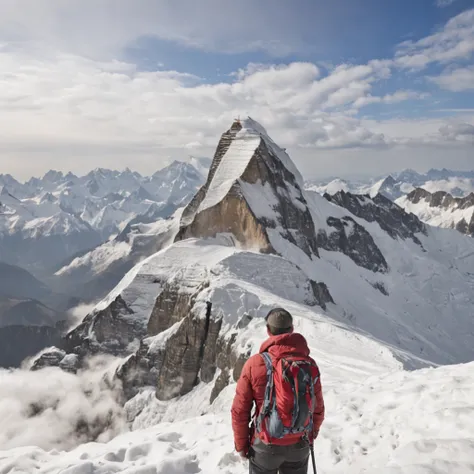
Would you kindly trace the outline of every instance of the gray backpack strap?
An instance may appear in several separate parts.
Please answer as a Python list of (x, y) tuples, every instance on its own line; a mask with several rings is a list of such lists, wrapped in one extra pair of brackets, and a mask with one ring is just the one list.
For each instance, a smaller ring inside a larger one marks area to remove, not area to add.
[(264, 417), (270, 412), (270, 408), (271, 400), (273, 389), (273, 368), (271, 356), (266, 352), (260, 354), (264, 361), (266, 368), (267, 382), (265, 391), (264, 400), (257, 421), (256, 426), (257, 432), (261, 432), (261, 427)]

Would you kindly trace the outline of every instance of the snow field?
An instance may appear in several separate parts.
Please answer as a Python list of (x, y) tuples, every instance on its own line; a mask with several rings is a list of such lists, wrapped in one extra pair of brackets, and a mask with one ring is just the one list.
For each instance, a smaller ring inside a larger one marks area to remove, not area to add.
[[(401, 474), (438, 474), (445, 473), (466, 474), (474, 471), (474, 363), (408, 372), (394, 370), (387, 375), (374, 374), (357, 383), (335, 376), (339, 370), (320, 360), (327, 413), (327, 417), (315, 446), (318, 471), (323, 473), (366, 474), (386, 473)], [(69, 452), (47, 451), (33, 447), (23, 447), (0, 452), (0, 473), (81, 474), (125, 473), (130, 474), (245, 474), (248, 466), (233, 452), (233, 441), (230, 426), (230, 406), (235, 388), (234, 384), (226, 388), (208, 412), (199, 416), (199, 407), (205, 411), (208, 387), (203, 384), (180, 400), (161, 404), (161, 410), (176, 420), (170, 422), (162, 421), (155, 425), (122, 434), (107, 443), (86, 443)], [(142, 415), (142, 425), (155, 423), (157, 411), (149, 410)]]

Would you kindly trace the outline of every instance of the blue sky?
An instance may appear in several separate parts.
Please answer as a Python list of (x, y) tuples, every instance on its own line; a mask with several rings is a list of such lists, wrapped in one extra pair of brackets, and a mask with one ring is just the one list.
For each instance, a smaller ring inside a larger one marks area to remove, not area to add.
[[(284, 43), (281, 51), (249, 51), (231, 54), (192, 47), (150, 36), (138, 38), (125, 49), (124, 58), (138, 63), (144, 69), (154, 69), (160, 62), (169, 68), (187, 72), (191, 71), (211, 82), (225, 81), (225, 75), (233, 72), (251, 62), (266, 63), (302, 61), (339, 64), (347, 62), (361, 64), (375, 58), (388, 58), (393, 56), (397, 44), (409, 39), (418, 39), (429, 35), (437, 27), (442, 27), (450, 18), (474, 6), (473, 0), (455, 0), (450, 4), (440, 9), (434, 0), (342, 0), (322, 1), (318, 0), (270, 1), (261, 0), (267, 9), (273, 4), (274, 13), (271, 17), (275, 24), (269, 39)], [(266, 22), (264, 13), (258, 21)], [(291, 51), (284, 51), (287, 46)]]
[(84, 172), (93, 167), (131, 168), (150, 173), (174, 159), (185, 159), (190, 155), (211, 156), (219, 136), (236, 114), (249, 114), (262, 123), (277, 142), (287, 147), (298, 166), (308, 178), (328, 175), (379, 174), (409, 166), (422, 171), (431, 167), (474, 168), (474, 0), (239, 0), (160, 0), (67, 0), (2, 0), (0, 7), (0, 133), (0, 171), (23, 177), (42, 173), (51, 168)]

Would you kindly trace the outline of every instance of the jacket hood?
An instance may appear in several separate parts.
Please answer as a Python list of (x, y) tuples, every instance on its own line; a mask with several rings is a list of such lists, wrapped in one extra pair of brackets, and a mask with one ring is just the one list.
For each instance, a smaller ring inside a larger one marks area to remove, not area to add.
[(267, 352), (276, 357), (281, 357), (287, 355), (309, 356), (310, 351), (308, 347), (306, 339), (300, 333), (293, 333), (289, 334), (284, 334), (270, 337), (265, 341), (262, 344), (260, 348), (260, 353)]

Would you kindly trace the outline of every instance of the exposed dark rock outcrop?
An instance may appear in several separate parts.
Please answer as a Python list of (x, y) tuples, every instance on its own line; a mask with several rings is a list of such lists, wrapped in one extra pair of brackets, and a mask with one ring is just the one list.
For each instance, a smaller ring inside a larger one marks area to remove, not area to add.
[(450, 221), (450, 226), (462, 233), (474, 237), (474, 193), (470, 193), (468, 196), (462, 197), (455, 197), (449, 193), (442, 191), (431, 193), (422, 188), (417, 188), (406, 196), (408, 200), (415, 204), (425, 201), (431, 208), (440, 208), (446, 210), (447, 213), (454, 211), (473, 209), (470, 218), (462, 217), (459, 221), (451, 220), (449, 218), (449, 214), (447, 214), (447, 221)]
[(81, 356), (103, 352), (115, 355), (126, 355), (132, 352), (128, 348), (131, 343), (137, 342), (146, 335), (146, 327), (141, 319), (133, 317), (134, 312), (127, 304), (120, 295), (107, 307), (103, 310), (91, 313), (84, 319), (82, 323), (69, 333), (67, 335), (65, 339), (65, 345), (67, 352), (77, 353)]
[(232, 381), (237, 381), (239, 378), (245, 363), (250, 356), (250, 353), (242, 354), (236, 354), (234, 347), (237, 334), (236, 332), (224, 339), (224, 338), (219, 339), (218, 346), (216, 364), (220, 372), (219, 376), (217, 378), (211, 393), (210, 402), (211, 404), (226, 386)]
[[(216, 340), (220, 330), (221, 320), (212, 320), (208, 317), (196, 314), (191, 314), (184, 319), (175, 335), (167, 341), (162, 369), (158, 378), (156, 395), (160, 399), (165, 400), (190, 392), (199, 381), (199, 374), (201, 369), (201, 376), (203, 381), (210, 382), (215, 374), (215, 362), (216, 354), (215, 350)], [(205, 349), (210, 345), (211, 349)], [(206, 357), (203, 356), (207, 352)]]
[(423, 200), (427, 202), (432, 207), (440, 207), (444, 208), (455, 207), (458, 209), (467, 209), (474, 206), (474, 192), (464, 197), (455, 197), (448, 193), (443, 191), (439, 191), (432, 193), (422, 188), (416, 188), (406, 197), (412, 202), (416, 204)]
[(388, 271), (388, 265), (382, 253), (375, 243), (371, 235), (351, 217), (336, 218), (332, 217), (327, 219), (327, 225), (334, 229), (333, 233), (328, 233), (321, 231), (318, 235), (318, 243), (320, 247), (330, 251), (341, 251), (349, 257), (358, 265), (374, 272), (384, 272)]
[[(195, 295), (182, 293), (176, 286), (166, 285), (157, 300), (149, 322), (149, 337), (143, 340), (138, 351), (118, 370), (117, 375), (121, 380), (127, 397), (133, 396), (141, 387), (148, 385), (155, 386), (158, 399), (165, 400), (188, 393), (200, 381), (209, 382), (213, 380), (217, 366), (217, 344), (222, 320), (212, 316), (209, 303), (203, 314), (195, 305)], [(169, 330), (173, 331), (169, 334), (163, 334)]]
[(335, 303), (332, 297), (326, 284), (322, 282), (316, 283), (318, 282), (310, 281), (317, 303), (321, 307), (325, 310), (327, 303)]
[(31, 368), (32, 371), (36, 371), (46, 367), (58, 367), (60, 363), (66, 355), (65, 351), (55, 347), (52, 347), (47, 351), (37, 358), (34, 362)]
[(376, 283), (371, 283), (372, 286), (379, 291), (385, 296), (388, 296), (389, 294), (384, 283), (380, 282), (374, 282)]
[(377, 195), (373, 198), (363, 195), (355, 195), (341, 191), (334, 195), (324, 194), (326, 199), (350, 211), (352, 214), (369, 222), (377, 222), (381, 228), (389, 234), (392, 238), (411, 239), (416, 243), (421, 246), (420, 240), (416, 237), (415, 233), (421, 233), (426, 234), (426, 226), (413, 214), (408, 213), (402, 208), (381, 194)]

